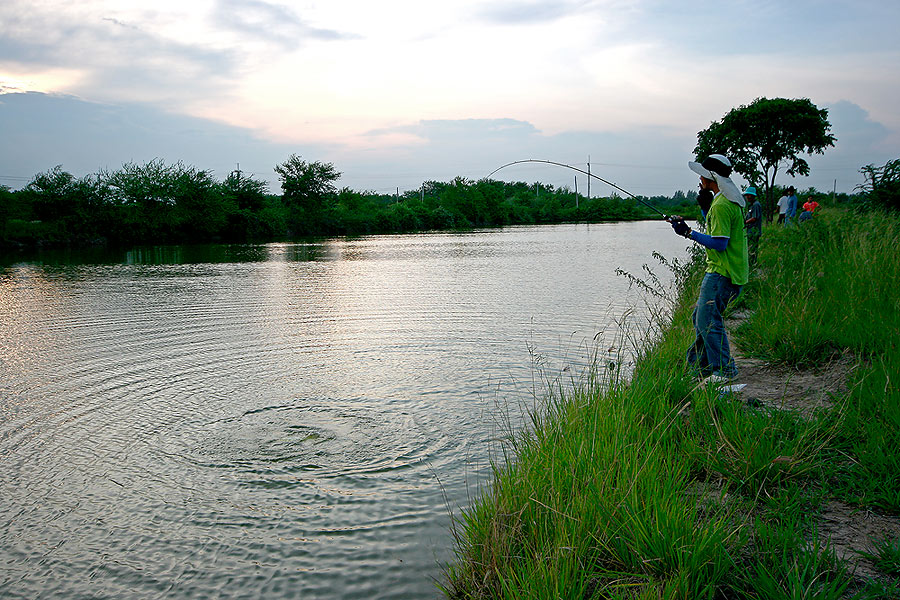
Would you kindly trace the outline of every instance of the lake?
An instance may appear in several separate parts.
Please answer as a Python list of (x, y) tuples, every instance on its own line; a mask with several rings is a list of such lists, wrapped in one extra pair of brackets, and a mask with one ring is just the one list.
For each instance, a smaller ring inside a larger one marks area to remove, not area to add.
[(607, 224), (543, 226), (256, 245), (167, 246), (120, 251), (60, 252), (0, 261), (0, 573), (0, 598), (439, 598), (435, 584), (452, 555), (449, 508), (458, 514), (490, 479), (490, 461), (503, 437), (522, 425), (526, 411), (539, 403), (546, 380), (577, 378), (597, 349), (611, 357), (620, 353), (618, 321), (644, 325), (645, 299), (616, 269), (640, 275), (646, 263), (665, 281), (672, 277), (650, 254), (686, 259), (686, 242), (661, 221)]

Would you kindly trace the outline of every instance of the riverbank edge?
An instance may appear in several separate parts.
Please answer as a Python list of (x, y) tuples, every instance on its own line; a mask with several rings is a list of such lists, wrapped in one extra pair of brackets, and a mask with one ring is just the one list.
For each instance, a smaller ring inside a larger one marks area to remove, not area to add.
[[(874, 508), (859, 503), (836, 517), (831, 498), (815, 480), (826, 477), (821, 461), (841, 454), (834, 441), (840, 433), (800, 410), (759, 410), (760, 400), (696, 385), (684, 368), (684, 350), (693, 338), (690, 313), (702, 273), (699, 262), (693, 262), (674, 295), (671, 314), (655, 314), (648, 335), (632, 341), (637, 359), (632, 377), (627, 382), (596, 368), (566, 389), (557, 382), (549, 383), (543, 413), (532, 416), (532, 429), (512, 435), (494, 460), (494, 480), (453, 523), (456, 561), (447, 567), (441, 589), (449, 598), (661, 598), (791, 597), (791, 590), (808, 589), (822, 598), (892, 598), (899, 588), (898, 577), (867, 569), (859, 573), (859, 550), (839, 556), (829, 538), (835, 527), (821, 527), (823, 518), (851, 520), (856, 512), (874, 514)], [(897, 515), (881, 513), (883, 533), (900, 536)], [(787, 435), (792, 443), (762, 447), (767, 439)], [(744, 321), (753, 310), (746, 300), (738, 303)], [(842, 391), (845, 395), (851, 370), (840, 373)], [(861, 544), (872, 556), (874, 544)], [(749, 359), (738, 350), (739, 363)], [(763, 456), (747, 455), (748, 448)]]

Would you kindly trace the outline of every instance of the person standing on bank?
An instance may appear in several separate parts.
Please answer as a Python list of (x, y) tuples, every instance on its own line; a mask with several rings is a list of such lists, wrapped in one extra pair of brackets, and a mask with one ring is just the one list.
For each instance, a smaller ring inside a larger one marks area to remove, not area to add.
[(784, 223), (787, 211), (789, 199), (787, 191), (779, 200), (777, 204), (779, 211), (777, 223), (780, 224)]
[(692, 318), (695, 331), (695, 340), (687, 353), (687, 362), (698, 376), (712, 382), (723, 382), (737, 377), (737, 367), (731, 355), (722, 315), (730, 302), (736, 298), (748, 280), (749, 270), (747, 239), (744, 226), (745, 201), (740, 191), (730, 178), (733, 169), (729, 160), (724, 155), (712, 154), (700, 163), (688, 161), (689, 168), (700, 176), (700, 196), (713, 197), (707, 217), (707, 234), (691, 230), (682, 217), (675, 216), (668, 218), (675, 232), (706, 247), (706, 271)]
[(796, 216), (798, 201), (795, 188), (792, 186), (787, 189), (788, 198), (786, 215), (785, 220), (785, 226), (789, 225), (791, 220)]
[(762, 212), (760, 204), (757, 200), (756, 188), (751, 186), (746, 188), (743, 194), (745, 201), (749, 207), (744, 223), (747, 230), (749, 265), (755, 265), (757, 258), (762, 226)]

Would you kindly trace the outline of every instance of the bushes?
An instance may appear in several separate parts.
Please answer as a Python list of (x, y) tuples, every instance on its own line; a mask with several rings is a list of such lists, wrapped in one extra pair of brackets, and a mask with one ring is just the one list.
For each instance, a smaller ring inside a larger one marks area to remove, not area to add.
[[(351, 235), (579, 221), (611, 221), (656, 217), (632, 200), (616, 197), (583, 199), (567, 189), (540, 184), (510, 183), (486, 179), (472, 181), (458, 177), (449, 182), (426, 181), (420, 189), (394, 195), (338, 189), (332, 184), (340, 175), (330, 163), (307, 162), (294, 155), (276, 169), (282, 180), (283, 195), (269, 195), (266, 184), (233, 171), (222, 183), (215, 180), (211, 172), (179, 163), (169, 165), (158, 159), (144, 164), (127, 163), (116, 172), (103, 172), (78, 179), (58, 166), (37, 176), (19, 193), (0, 188), (0, 234), (3, 240), (24, 244), (84, 244), (104, 240), (113, 244), (270, 240), (313, 235)], [(661, 196), (650, 200), (656, 204), (675, 203)], [(42, 225), (23, 225), (38, 220)]]

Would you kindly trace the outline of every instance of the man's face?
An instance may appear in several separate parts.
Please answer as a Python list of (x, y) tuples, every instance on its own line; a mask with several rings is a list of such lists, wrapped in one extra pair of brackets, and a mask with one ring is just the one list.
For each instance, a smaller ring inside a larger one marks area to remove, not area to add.
[(712, 187), (711, 187), (714, 182), (711, 180), (701, 176), (700, 179), (700, 189), (703, 190), (712, 190)]

